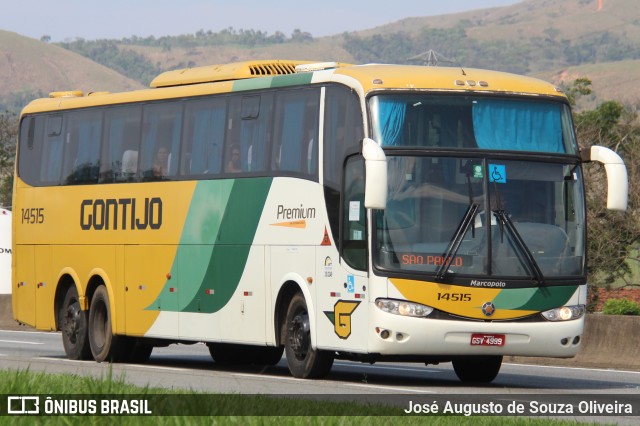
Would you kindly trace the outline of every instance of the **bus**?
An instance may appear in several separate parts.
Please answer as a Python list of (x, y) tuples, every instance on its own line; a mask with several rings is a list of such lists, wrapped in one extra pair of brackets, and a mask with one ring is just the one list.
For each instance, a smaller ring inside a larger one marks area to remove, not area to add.
[(21, 114), (13, 206), (13, 310), (16, 321), (43, 330), (60, 331), (67, 357), (105, 362), (146, 362), (155, 346), (205, 342), (215, 363), (275, 365), (284, 356), (293, 377), (314, 379), (328, 375), (335, 359), (372, 362), (451, 363), (460, 381), (489, 383), (497, 376), (504, 356), (573, 357), (581, 346), (586, 304), (586, 223), (582, 163), (591, 160), (604, 164), (608, 181), (608, 208), (625, 211), (627, 202), (626, 166), (616, 153), (600, 146), (579, 150), (567, 98), (558, 87), (532, 78), (479, 69), (326, 62), (273, 60), (243, 62), (170, 71), (155, 77), (149, 89), (120, 93), (54, 92), (25, 106)]

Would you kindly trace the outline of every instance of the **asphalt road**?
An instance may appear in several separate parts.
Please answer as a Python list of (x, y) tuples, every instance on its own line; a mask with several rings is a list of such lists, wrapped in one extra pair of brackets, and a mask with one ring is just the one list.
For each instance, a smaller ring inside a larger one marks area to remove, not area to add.
[[(504, 363), (498, 376), (491, 384), (470, 386), (459, 382), (450, 364), (436, 366), (417, 364), (397, 364), (381, 363), (373, 365), (340, 361), (336, 361), (330, 375), (325, 380), (304, 380), (291, 377), (284, 358), (275, 366), (267, 368), (219, 366), (213, 362), (204, 343), (191, 345), (174, 345), (164, 348), (155, 348), (150, 360), (145, 365), (119, 364), (111, 365), (114, 377), (124, 377), (127, 382), (142, 386), (159, 387), (216, 393), (319, 395), (363, 395), (402, 395), (414, 398), (427, 398), (440, 395), (477, 394), (548, 394), (621, 395), (640, 395), (640, 372), (508, 364)], [(0, 369), (20, 369), (105, 377), (109, 374), (109, 364), (90, 361), (73, 361), (66, 359), (59, 333), (0, 331)], [(609, 417), (589, 418), (598, 422), (616, 422), (620, 424), (639, 424), (639, 418)]]

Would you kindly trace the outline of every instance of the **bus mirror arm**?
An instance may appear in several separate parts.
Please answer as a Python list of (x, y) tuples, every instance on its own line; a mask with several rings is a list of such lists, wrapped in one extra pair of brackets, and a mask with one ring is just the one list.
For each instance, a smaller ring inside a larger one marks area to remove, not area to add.
[(628, 200), (628, 177), (626, 168), (623, 160), (617, 153), (610, 149), (605, 147), (594, 145), (589, 149), (581, 150), (582, 161), (587, 162), (596, 161), (604, 165), (607, 178), (607, 208), (611, 210), (626, 211)]
[(372, 139), (365, 138), (362, 143), (362, 154), (365, 160), (365, 197), (364, 204), (366, 208), (379, 209), (385, 209), (387, 197), (387, 169), (386, 156), (380, 145)]

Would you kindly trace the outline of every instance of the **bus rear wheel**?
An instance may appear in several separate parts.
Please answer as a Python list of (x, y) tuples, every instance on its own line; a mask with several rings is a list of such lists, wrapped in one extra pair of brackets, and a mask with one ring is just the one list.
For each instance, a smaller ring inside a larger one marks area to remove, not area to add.
[(481, 383), (488, 383), (494, 380), (500, 371), (503, 357), (501, 356), (486, 356), (482, 357), (465, 357), (453, 360), (452, 362), (455, 373), (462, 382)]
[(78, 294), (76, 287), (72, 285), (67, 290), (64, 297), (63, 302), (58, 313), (58, 326), (62, 335), (63, 346), (68, 358), (74, 360), (86, 360), (91, 358), (91, 350), (88, 337), (88, 327), (87, 312), (82, 310), (80, 306)]
[(310, 323), (307, 307), (304, 297), (301, 293), (296, 293), (290, 302), (286, 318), (285, 347), (286, 358), (290, 371), (294, 377), (301, 378), (320, 378), (326, 376), (331, 369), (334, 359), (333, 353), (314, 349), (311, 344)]
[(109, 361), (114, 362), (118, 362), (125, 359), (126, 343), (126, 337), (122, 336), (114, 336), (112, 332), (109, 299), (107, 290), (105, 286), (101, 285), (96, 290), (91, 301), (89, 313), (89, 339), (92, 355), (97, 362)]

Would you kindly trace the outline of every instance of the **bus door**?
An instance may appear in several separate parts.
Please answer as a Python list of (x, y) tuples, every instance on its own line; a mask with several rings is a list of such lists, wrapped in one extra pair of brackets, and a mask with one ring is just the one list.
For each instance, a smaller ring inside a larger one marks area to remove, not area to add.
[(334, 348), (338, 350), (350, 350), (356, 352), (366, 352), (368, 309), (366, 305), (368, 295), (366, 211), (364, 207), (364, 159), (360, 156), (352, 156), (346, 163), (344, 173), (343, 195), (341, 199), (341, 206), (339, 258), (335, 258), (335, 248), (323, 245), (318, 248), (318, 261), (323, 263), (323, 269), (318, 275), (318, 283), (316, 290), (319, 309), (318, 316), (318, 344), (327, 348)]

